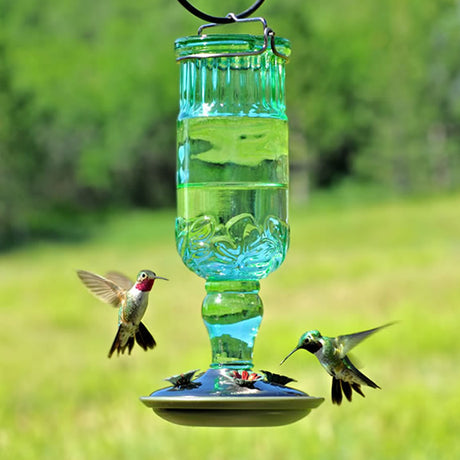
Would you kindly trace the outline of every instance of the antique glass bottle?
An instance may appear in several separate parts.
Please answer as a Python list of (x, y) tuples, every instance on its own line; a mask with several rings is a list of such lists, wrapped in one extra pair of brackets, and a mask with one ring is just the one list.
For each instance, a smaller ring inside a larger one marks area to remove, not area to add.
[(206, 280), (206, 295), (202, 307), (202, 315), (210, 337), (212, 349), (212, 368), (226, 367), (244, 369), (252, 368), (253, 347), (263, 312), (263, 305), (258, 293), (260, 280), (278, 268), (285, 258), (289, 240), (288, 209), (288, 132), (285, 108), (285, 60), (281, 55), (290, 55), (289, 42), (281, 37), (274, 40), (278, 54), (271, 47), (258, 54), (251, 54), (263, 48), (265, 36), (236, 35), (200, 35), (178, 39), (176, 43), (176, 54), (180, 62), (180, 109), (177, 125), (177, 205), (176, 240), (178, 252), (187, 267)]

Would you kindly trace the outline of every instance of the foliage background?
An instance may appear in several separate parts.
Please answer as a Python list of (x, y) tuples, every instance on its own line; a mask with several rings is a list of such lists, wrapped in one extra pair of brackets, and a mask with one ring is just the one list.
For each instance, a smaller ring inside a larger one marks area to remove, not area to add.
[[(174, 61), (173, 42), (179, 36), (194, 34), (201, 22), (183, 9), (177, 1), (165, 0), (130, 2), (126, 0), (74, 1), (0, 0), (0, 58), (0, 242), (3, 247), (37, 236), (75, 235), (88, 212), (99, 216), (114, 207), (156, 207), (174, 204), (175, 120), (177, 109), (177, 66)], [(292, 174), (296, 195), (305, 197), (310, 189), (333, 187), (345, 180), (377, 184), (391, 194), (424, 193), (459, 188), (460, 56), (454, 45), (460, 37), (460, 8), (457, 0), (439, 0), (421, 3), (416, 0), (388, 0), (313, 2), (288, 0), (266, 2), (260, 10), (276, 33), (292, 40), (293, 55), (287, 71), (288, 113), (290, 118)], [(218, 16), (247, 8), (247, 1), (219, 2), (196, 0), (195, 5)]]
[[(195, 367), (208, 367), (209, 343), (198, 312), (204, 293), (202, 283), (181, 264), (174, 247), (175, 118), (177, 111), (177, 70), (173, 49), (174, 38), (195, 33), (200, 23), (173, 0), (0, 1), (0, 291), (2, 316), (0, 364), (0, 457), (8, 459), (169, 458), (175, 459), (288, 458), (450, 459), (460, 457), (458, 409), (460, 402), (457, 335), (459, 310), (460, 56), (456, 46), (460, 37), (460, 6), (457, 0), (389, 0), (310, 2), (299, 0), (267, 0), (260, 11), (277, 34), (291, 39), (293, 51), (287, 74), (292, 169), (291, 248), (285, 264), (262, 285), (265, 314), (255, 351), (256, 367), (278, 370), (278, 363), (305, 329), (316, 328), (330, 335), (357, 331), (396, 319), (401, 322), (365, 342), (357, 351), (363, 370), (384, 389), (365, 391), (366, 397), (333, 408), (328, 399), (330, 380), (311, 356), (299, 353), (283, 365), (282, 371), (298, 380), (295, 386), (327, 401), (302, 422), (274, 429), (191, 429), (164, 423), (136, 400), (163, 385), (162, 378)], [(145, 265), (172, 279), (169, 284), (157, 284), (145, 320), (160, 345), (147, 355), (136, 348), (131, 357), (107, 360), (105, 354), (114, 333), (116, 313), (106, 308), (84, 290), (73, 272), (77, 267), (103, 272), (114, 268), (132, 275)], [(194, 4), (217, 15), (246, 8), (247, 1), (195, 0)]]

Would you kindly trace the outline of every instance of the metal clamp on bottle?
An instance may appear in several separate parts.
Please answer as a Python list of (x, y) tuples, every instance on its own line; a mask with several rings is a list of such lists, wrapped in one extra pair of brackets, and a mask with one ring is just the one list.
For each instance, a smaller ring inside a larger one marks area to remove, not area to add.
[(200, 58), (232, 57), (241, 56), (249, 56), (262, 54), (268, 49), (269, 41), (272, 53), (288, 62), (288, 56), (280, 52), (276, 49), (275, 38), (275, 32), (267, 25), (267, 21), (263, 17), (247, 18), (251, 14), (262, 4), (264, 0), (259, 0), (251, 7), (247, 10), (238, 14), (230, 13), (223, 17), (217, 17), (208, 15), (195, 8), (186, 0), (178, 0), (183, 6), (199, 18), (214, 21), (200, 26), (198, 30), (198, 35), (203, 36), (207, 36), (203, 32), (204, 30), (221, 25), (237, 23), (261, 22), (263, 26), (263, 32), (264, 42), (261, 48), (249, 52), (221, 53), (209, 54), (205, 53), (193, 54), (185, 56), (180, 56), (175, 60), (179, 61), (187, 59)]

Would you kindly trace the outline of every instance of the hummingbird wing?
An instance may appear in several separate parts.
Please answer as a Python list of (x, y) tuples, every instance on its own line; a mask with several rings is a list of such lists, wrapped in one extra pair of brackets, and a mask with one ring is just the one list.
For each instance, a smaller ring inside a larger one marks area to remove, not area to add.
[[(360, 384), (364, 384), (373, 388), (380, 388), (378, 385), (369, 378), (359, 371), (353, 364), (348, 357), (344, 357), (343, 361), (346, 367), (353, 372), (354, 376), (360, 379), (362, 381), (358, 383)], [(362, 392), (359, 391), (355, 389), (355, 390), (363, 396)], [(359, 382), (354, 382), (357, 383)]]
[(111, 272), (106, 273), (105, 277), (109, 280), (114, 282), (116, 284), (123, 288), (123, 289), (128, 290), (134, 285), (134, 282), (129, 278), (123, 274), (119, 272), (113, 271), (109, 271)]
[(125, 292), (125, 290), (113, 281), (99, 275), (83, 270), (78, 270), (77, 273), (80, 279), (91, 292), (98, 298), (104, 302), (111, 304), (115, 307), (119, 306)]
[(344, 358), (352, 348), (353, 348), (370, 335), (395, 323), (389, 323), (379, 327), (356, 333), (352, 334), (337, 336), (334, 340), (336, 349), (338, 350), (340, 359)]

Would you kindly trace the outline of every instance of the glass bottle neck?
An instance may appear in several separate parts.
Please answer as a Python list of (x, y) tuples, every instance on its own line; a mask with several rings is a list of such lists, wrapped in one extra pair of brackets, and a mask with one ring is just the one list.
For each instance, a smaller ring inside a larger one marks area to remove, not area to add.
[(224, 367), (228, 368), (249, 369), (253, 367), (252, 363), (254, 342), (263, 314), (263, 304), (258, 294), (259, 286), (259, 281), (208, 281), (206, 285), (207, 295), (203, 301), (202, 312), (203, 319), (208, 331), (211, 342), (212, 352), (212, 368)]

